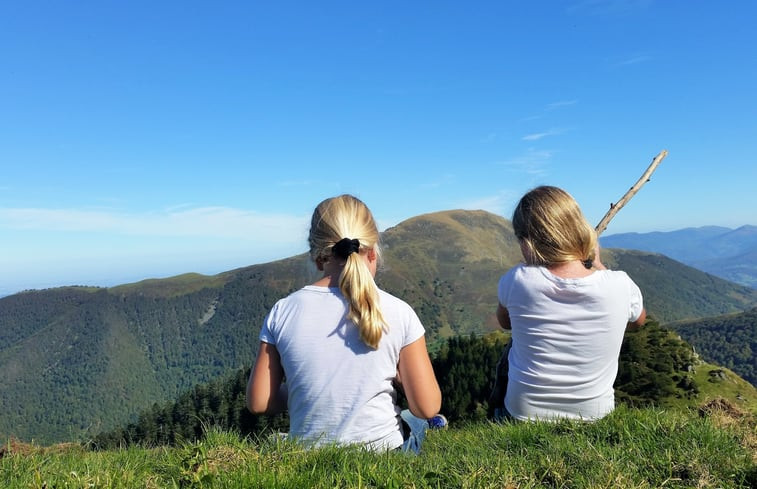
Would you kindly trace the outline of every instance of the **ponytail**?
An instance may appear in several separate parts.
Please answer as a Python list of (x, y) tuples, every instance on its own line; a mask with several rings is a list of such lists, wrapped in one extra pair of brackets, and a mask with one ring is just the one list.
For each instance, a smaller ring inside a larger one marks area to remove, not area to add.
[(350, 195), (343, 195), (323, 201), (315, 210), (312, 221), (309, 240), (312, 258), (324, 260), (334, 257), (345, 262), (339, 278), (339, 288), (348, 304), (347, 318), (355, 324), (358, 329), (361, 340), (369, 347), (377, 349), (387, 325), (380, 310), (378, 287), (366, 262), (361, 253), (381, 253), (378, 245), (379, 233), (372, 215), (363, 202)]
[(385, 327), (385, 322), (379, 306), (378, 289), (365, 261), (357, 253), (353, 253), (347, 259), (339, 279), (339, 286), (343, 296), (348, 300), (349, 310), (347, 316), (358, 328), (361, 340), (371, 348), (377, 349)]

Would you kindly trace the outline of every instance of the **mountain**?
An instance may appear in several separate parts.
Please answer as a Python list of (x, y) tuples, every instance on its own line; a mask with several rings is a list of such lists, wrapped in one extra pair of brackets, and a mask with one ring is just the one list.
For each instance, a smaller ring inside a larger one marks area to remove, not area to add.
[(520, 249), (509, 221), (484, 211), (447, 211), (423, 215), (407, 220), (383, 233), (382, 242), (385, 264), (377, 275), (377, 284), (413, 305), (430, 334), (431, 342), (438, 337), (442, 338), (457, 334), (499, 329), (493, 313), (497, 302), (496, 292), (497, 282), (502, 273), (521, 260)]
[(746, 380), (757, 386), (757, 308), (745, 312), (709, 318), (705, 318), (671, 323), (667, 326), (676, 331), (688, 342), (693, 345), (702, 357), (708, 361), (731, 369)]
[(623, 233), (601, 237), (602, 247), (610, 247), (649, 251), (661, 253), (688, 265), (733, 282), (757, 288), (757, 226), (746, 225), (735, 229), (713, 226), (694, 228), (689, 228), (668, 232), (636, 233)]
[[(82, 438), (123, 424), (148, 405), (173, 399), (186, 390), (252, 364), (257, 349), (259, 329), (265, 315), (278, 298), (314, 280), (318, 275), (305, 254), (278, 261), (238, 269), (211, 276), (189, 274), (108, 288), (68, 287), (26, 292), (0, 298), (0, 438), (13, 434), (21, 439), (49, 442)], [(520, 252), (509, 221), (482, 211), (447, 211), (415, 217), (383, 232), (383, 264), (376, 279), (381, 287), (411, 303), (427, 328), (430, 350), (437, 352), (449, 336), (498, 331), (494, 316), (497, 282), (501, 274), (520, 260)], [(757, 290), (731, 283), (686, 266), (658, 254), (607, 249), (603, 261), (627, 271), (641, 287), (649, 314), (661, 323), (744, 311), (757, 305)]]

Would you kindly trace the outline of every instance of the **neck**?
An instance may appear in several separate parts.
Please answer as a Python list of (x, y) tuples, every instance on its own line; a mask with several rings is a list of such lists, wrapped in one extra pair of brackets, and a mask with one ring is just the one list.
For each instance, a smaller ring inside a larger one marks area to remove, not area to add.
[(339, 287), (339, 279), (345, 263), (342, 261), (330, 260), (322, 264), (323, 276), (312, 285), (327, 287)]
[(578, 260), (570, 261), (548, 266), (548, 270), (553, 274), (561, 278), (580, 278), (585, 277), (593, 273), (593, 270), (587, 269), (582, 261)]
[(339, 287), (339, 274), (334, 275), (325, 275), (320, 279), (313, 283), (313, 285), (323, 287)]

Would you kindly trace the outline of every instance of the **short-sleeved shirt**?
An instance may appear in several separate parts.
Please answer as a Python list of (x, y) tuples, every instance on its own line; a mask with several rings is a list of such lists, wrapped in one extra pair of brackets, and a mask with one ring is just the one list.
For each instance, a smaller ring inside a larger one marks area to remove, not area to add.
[(364, 344), (354, 323), (346, 318), (347, 303), (338, 288), (311, 286), (305, 287), (278, 301), (267, 316), (260, 334), (260, 340), (275, 346), (280, 356), (288, 388), (288, 405), (290, 420), (290, 437), (317, 445), (328, 443), (359, 443), (374, 449), (391, 449), (401, 446), (403, 442), (393, 381), (396, 375), (400, 350), (423, 336), (425, 330), (413, 309), (403, 301), (379, 289), (380, 308), (388, 327), (375, 350)]
[(617, 374), (619, 353), (627, 323), (638, 320), (643, 309), (642, 295), (637, 285), (623, 271), (597, 270), (585, 277), (566, 279), (555, 276), (546, 267), (520, 265), (511, 269), (500, 279), (498, 291), (499, 302), (508, 309), (512, 331), (512, 347), (509, 354), (509, 374), (505, 405), (510, 414), (517, 419), (531, 419), (568, 418), (590, 420), (601, 418), (614, 409), (614, 394), (613, 385)]

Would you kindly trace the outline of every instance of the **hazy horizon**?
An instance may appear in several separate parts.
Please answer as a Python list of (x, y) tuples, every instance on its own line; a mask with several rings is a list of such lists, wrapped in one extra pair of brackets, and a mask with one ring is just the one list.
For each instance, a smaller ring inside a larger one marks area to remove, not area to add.
[[(239, 268), (272, 262), (292, 257), (308, 251), (305, 243), (301, 251), (268, 259), (263, 261), (246, 263), (240, 262), (224, 268), (214, 268), (202, 270), (181, 269), (181, 265), (153, 273), (147, 270), (139, 272), (125, 273), (109, 277), (102, 276), (98, 279), (88, 280), (86, 278), (67, 282), (63, 280), (49, 283), (22, 287), (13, 290), (0, 288), (0, 298), (29, 290), (40, 290), (52, 288), (72, 286), (79, 286), (102, 287), (106, 288), (134, 283), (152, 279), (164, 279), (190, 273), (195, 273), (207, 276), (212, 276)], [(676, 229), (644, 232), (639, 234), (645, 234), (659, 232), (663, 233), (708, 227), (716, 227), (734, 231), (744, 227), (757, 227), (753, 224), (746, 224), (735, 227), (721, 226), (714, 224)], [(601, 236), (604, 238), (623, 233), (614, 233), (606, 232)]]

